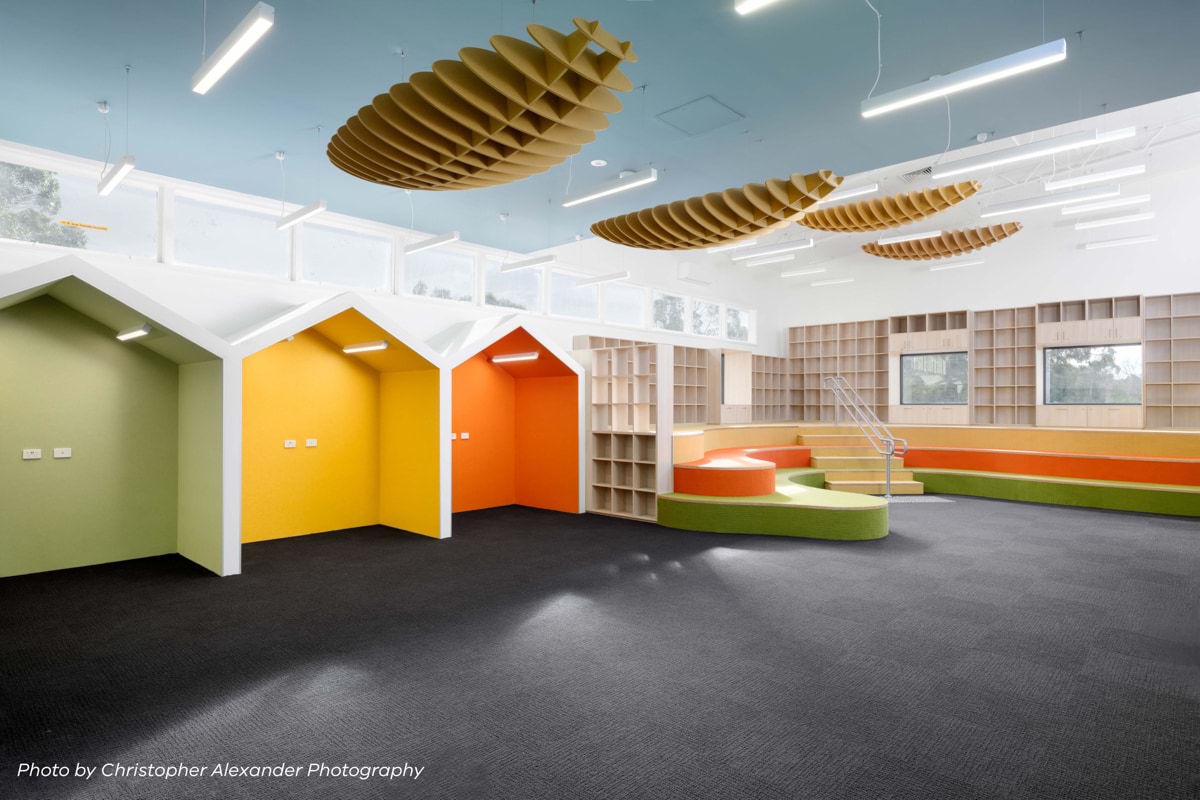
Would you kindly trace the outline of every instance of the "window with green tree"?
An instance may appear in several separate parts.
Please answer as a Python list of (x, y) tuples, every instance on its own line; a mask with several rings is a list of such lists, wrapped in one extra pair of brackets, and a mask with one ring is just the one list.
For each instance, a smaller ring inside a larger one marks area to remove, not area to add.
[(906, 354), (900, 356), (901, 405), (943, 405), (966, 404), (968, 400), (968, 354), (964, 352)]
[(1046, 348), (1044, 352), (1044, 400), (1045, 404), (1140, 405), (1142, 401), (1142, 345), (1117, 345), (1056, 348)]

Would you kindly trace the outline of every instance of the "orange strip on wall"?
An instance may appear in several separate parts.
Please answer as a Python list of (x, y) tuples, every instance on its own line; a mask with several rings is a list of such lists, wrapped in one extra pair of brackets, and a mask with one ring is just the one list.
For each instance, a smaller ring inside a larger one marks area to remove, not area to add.
[(1079, 455), (1066, 453), (1031, 453), (998, 451), (948, 450), (925, 448), (911, 448), (904, 458), (905, 468), (942, 468), (1083, 479), (1200, 486), (1200, 461)]

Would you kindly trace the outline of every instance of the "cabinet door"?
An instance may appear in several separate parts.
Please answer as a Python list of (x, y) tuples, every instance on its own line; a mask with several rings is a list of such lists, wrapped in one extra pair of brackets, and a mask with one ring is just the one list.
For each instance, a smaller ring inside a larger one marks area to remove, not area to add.
[(1036, 416), (1038, 425), (1046, 427), (1087, 427), (1089, 423), (1088, 416), (1088, 406), (1054, 406), (1038, 405)]
[(1036, 341), (1037, 345), (1048, 346), (1057, 346), (1060, 342), (1063, 323), (1039, 323), (1036, 328)]
[(1140, 406), (1128, 406), (1100, 405), (1088, 407), (1088, 426), (1100, 428), (1138, 428), (1142, 427)]
[(1100, 343), (1106, 343), (1114, 340), (1114, 328), (1115, 320), (1111, 319), (1096, 319), (1087, 321), (1087, 338), (1089, 342)]
[(1113, 319), (1114, 337), (1114, 341), (1125, 343), (1134, 343), (1141, 342), (1143, 337), (1143, 322), (1141, 317), (1128, 317)]

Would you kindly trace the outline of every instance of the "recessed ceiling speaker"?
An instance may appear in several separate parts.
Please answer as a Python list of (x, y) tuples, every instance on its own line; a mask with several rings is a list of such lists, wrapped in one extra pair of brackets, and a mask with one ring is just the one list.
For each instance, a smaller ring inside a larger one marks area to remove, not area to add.
[(929, 260), (953, 257), (979, 250), (1009, 237), (1022, 229), (1021, 222), (1012, 222), (972, 229), (945, 232), (938, 236), (888, 244), (872, 242), (865, 244), (862, 249), (868, 254), (884, 258), (902, 260)]
[(884, 197), (866, 199), (818, 209), (805, 214), (799, 224), (812, 229), (841, 233), (875, 231), (898, 227), (930, 217), (955, 205), (972, 196), (983, 187), (976, 180), (958, 183)]
[(785, 179), (771, 179), (762, 184), (753, 184), (661, 205), (599, 221), (591, 226), (592, 232), (608, 241), (635, 248), (657, 250), (692, 250), (727, 244), (761, 235), (767, 231), (789, 225), (800, 220), (810, 208), (840, 185), (842, 178), (827, 170), (806, 174), (796, 173)]
[(624, 63), (638, 60), (629, 42), (622, 42), (594, 21), (574, 18), (576, 30), (568, 35), (533, 23), (526, 28), (536, 44), (501, 35), (490, 38), (493, 49), (465, 48), (459, 51), (460, 60), (438, 60), (429, 72), (418, 72), (379, 96), (348, 120), (331, 139), (326, 153), (333, 164), (351, 175), (382, 185), (419, 190), (462, 190), (506, 184), (548, 170), (572, 156), (610, 124), (607, 116), (623, 108), (614, 92), (631, 92), (634, 84), (618, 68)]

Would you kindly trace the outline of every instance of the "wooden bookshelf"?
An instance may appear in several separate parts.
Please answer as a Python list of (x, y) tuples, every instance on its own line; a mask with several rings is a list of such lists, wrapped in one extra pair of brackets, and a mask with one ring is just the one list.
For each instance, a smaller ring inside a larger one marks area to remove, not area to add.
[(1046, 347), (1082, 346), (1113, 343), (1140, 343), (1143, 337), (1142, 322), (1142, 298), (1138, 296), (1123, 296), (1038, 304), (1037, 309), (1037, 324), (1036, 345)]
[(886, 420), (888, 401), (888, 320), (868, 320), (864, 321), (793, 327), (789, 329), (789, 352), (788, 356), (790, 403), (796, 416), (805, 421), (835, 421), (835, 410), (833, 395), (823, 389), (823, 381), (826, 376), (841, 375), (857, 390), (866, 404), (872, 407), (880, 419)]
[(796, 418), (790, 400), (788, 366), (788, 358), (754, 355), (752, 367), (752, 422), (767, 422), (788, 421)]
[(674, 396), (674, 424), (700, 424), (708, 422), (708, 408), (709, 400), (708, 391), (709, 381), (708, 370), (709, 358), (707, 350), (700, 348), (676, 346), (673, 348)]
[(590, 512), (650, 521), (656, 520), (657, 493), (671, 490), (671, 387), (660, 382), (660, 375), (672, 373), (672, 348), (665, 345), (639, 344), (609, 348), (590, 349), (582, 358), (588, 368), (588, 493), (586, 507)]
[(970, 354), (971, 374), (971, 403), (973, 423), (981, 425), (1035, 425), (1038, 401), (1036, 366), (1037, 308), (1031, 306), (975, 312)]
[(1145, 425), (1149, 428), (1200, 428), (1200, 293), (1145, 297), (1144, 397)]
[(648, 342), (586, 335), (576, 335), (572, 341), (572, 350), (587, 350), (648, 345)]

